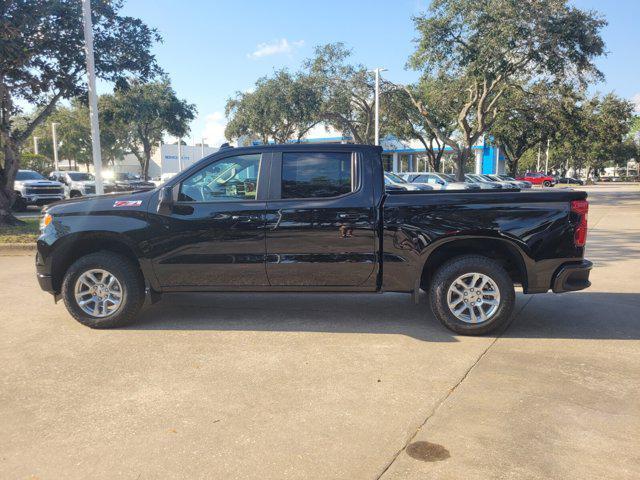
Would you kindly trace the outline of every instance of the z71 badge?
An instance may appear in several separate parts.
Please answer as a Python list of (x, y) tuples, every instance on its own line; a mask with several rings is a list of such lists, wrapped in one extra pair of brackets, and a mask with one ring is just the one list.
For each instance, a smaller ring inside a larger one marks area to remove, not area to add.
[(115, 201), (114, 203), (114, 207), (136, 207), (141, 206), (142, 201), (140, 200), (127, 200), (123, 201)]

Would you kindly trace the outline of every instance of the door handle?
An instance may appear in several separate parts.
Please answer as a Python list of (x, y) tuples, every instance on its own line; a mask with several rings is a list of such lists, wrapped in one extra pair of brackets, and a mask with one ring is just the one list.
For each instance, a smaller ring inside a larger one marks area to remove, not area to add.
[(339, 220), (357, 221), (360, 217), (358, 214), (341, 213), (337, 215)]

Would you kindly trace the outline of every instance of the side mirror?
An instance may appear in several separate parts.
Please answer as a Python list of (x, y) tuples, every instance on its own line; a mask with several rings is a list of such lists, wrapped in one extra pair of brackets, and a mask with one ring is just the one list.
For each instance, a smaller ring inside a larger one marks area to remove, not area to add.
[(160, 189), (159, 196), (159, 200), (157, 208), (157, 212), (160, 214), (164, 214), (168, 215), (172, 213), (174, 204), (173, 191), (173, 187), (169, 186), (164, 186)]

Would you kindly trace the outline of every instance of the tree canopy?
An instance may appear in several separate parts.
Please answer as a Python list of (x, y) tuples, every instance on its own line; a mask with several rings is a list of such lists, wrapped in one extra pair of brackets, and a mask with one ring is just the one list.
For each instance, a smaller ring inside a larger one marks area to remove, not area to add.
[[(85, 63), (81, 3), (76, 0), (6, 0), (0, 13), (0, 139), (4, 162), (0, 168), (0, 224), (16, 222), (9, 210), (14, 197), (13, 184), (20, 161), (20, 150), (35, 128), (51, 115), (59, 99), (77, 97), (85, 92)], [(160, 40), (158, 33), (138, 19), (120, 14), (122, 0), (100, 0), (92, 2), (96, 74), (99, 78), (118, 83), (124, 78), (132, 76), (146, 79), (158, 74), (160, 70), (151, 51), (152, 44)], [(22, 101), (38, 106), (37, 113), (22, 125), (14, 125), (14, 117), (20, 114)]]
[(455, 138), (438, 128), (433, 112), (419, 106), (426, 103), (409, 88), (405, 88), (437, 138), (457, 152), (458, 176), (462, 180), (464, 163), (471, 155), (471, 148), (490, 128), (498, 117), (501, 100), (508, 90), (537, 81), (583, 83), (602, 76), (593, 62), (594, 58), (604, 53), (604, 43), (599, 33), (606, 22), (593, 12), (584, 11), (570, 5), (567, 0), (524, 1), (501, 0), (433, 0), (428, 13), (414, 18), (417, 33), (416, 50), (409, 60), (409, 66), (421, 72), (422, 80), (444, 79), (456, 86), (442, 91), (450, 96), (443, 100), (457, 106)]
[(500, 111), (488, 132), (503, 150), (507, 163), (508, 171), (513, 175), (517, 174), (521, 157), (529, 150), (538, 147), (548, 139), (561, 138), (565, 131), (575, 128), (576, 124), (580, 119), (578, 104), (582, 97), (581, 93), (575, 90), (569, 85), (558, 85), (540, 81), (521, 89), (517, 88), (511, 89), (506, 93), (500, 105)]
[(186, 136), (189, 131), (189, 123), (195, 118), (196, 110), (195, 106), (184, 100), (178, 98), (168, 79), (146, 83), (135, 80), (116, 89), (112, 96), (105, 96), (102, 107), (105, 123), (111, 125), (115, 135), (126, 150), (134, 154), (140, 163), (143, 177), (147, 178), (152, 149), (156, 145), (161, 141), (165, 133), (178, 137)]
[(320, 122), (320, 91), (314, 87), (312, 79), (302, 73), (292, 74), (285, 70), (279, 70), (271, 77), (262, 77), (256, 82), (255, 90), (248, 92), (238, 92), (235, 97), (228, 100), (226, 106), (226, 115), (230, 120), (225, 131), (225, 136), (230, 139), (237, 139), (244, 136), (255, 137), (266, 144), (271, 140), (277, 143), (284, 143), (293, 139), (299, 140), (314, 126)]

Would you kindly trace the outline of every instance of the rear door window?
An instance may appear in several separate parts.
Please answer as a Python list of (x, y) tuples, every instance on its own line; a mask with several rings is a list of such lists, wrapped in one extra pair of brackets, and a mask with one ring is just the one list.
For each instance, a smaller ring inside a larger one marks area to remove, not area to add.
[(356, 177), (353, 158), (351, 152), (292, 152), (282, 154), (282, 175), (281, 198), (285, 199), (292, 198), (320, 198), (335, 197), (350, 193), (355, 190), (355, 181)]

